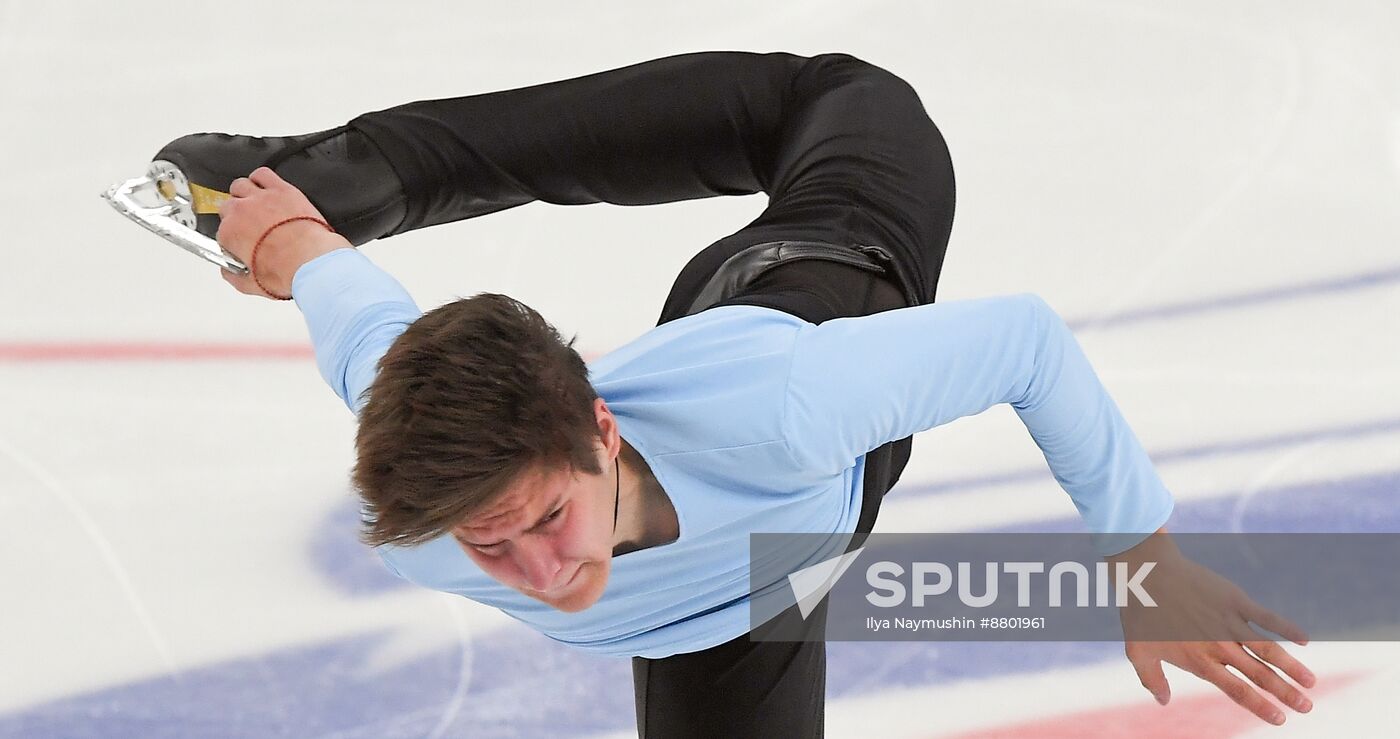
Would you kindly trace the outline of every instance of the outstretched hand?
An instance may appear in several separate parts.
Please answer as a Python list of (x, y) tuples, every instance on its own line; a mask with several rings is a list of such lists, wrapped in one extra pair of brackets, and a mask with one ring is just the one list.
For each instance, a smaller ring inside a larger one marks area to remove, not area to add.
[[(220, 223), (217, 239), (222, 248), (250, 267), (250, 274), (242, 275), (223, 270), (222, 277), (241, 293), (272, 298), (290, 295), (292, 278), (301, 265), (327, 252), (352, 246), (345, 238), (310, 220), (294, 221), (268, 231), (273, 226), (289, 218), (307, 217), (325, 220), (302, 192), (268, 168), (261, 166), (247, 177), (234, 180), (230, 187), (230, 196), (219, 207)], [(266, 233), (266, 237), (257, 252), (255, 261), (252, 253), (257, 241)]]
[[(1112, 559), (1157, 562), (1147, 579), (1147, 590), (1158, 605), (1149, 608), (1138, 602), (1120, 609), (1126, 653), (1144, 687), (1164, 706), (1170, 699), (1170, 688), (1160, 663), (1166, 661), (1216, 686), (1235, 702), (1264, 720), (1277, 725), (1285, 722), (1285, 714), (1261, 693), (1261, 689), (1297, 711), (1305, 714), (1313, 707), (1310, 699), (1275, 671), (1275, 667), (1306, 689), (1315, 686), (1315, 675), (1278, 643), (1260, 634), (1251, 624), (1280, 635), (1301, 646), (1308, 642), (1307, 634), (1294, 623), (1254, 602), (1244, 591), (1219, 574), (1182, 556), (1169, 542), (1163, 529), (1137, 548)], [(1231, 672), (1228, 666), (1248, 678), (1248, 683)]]

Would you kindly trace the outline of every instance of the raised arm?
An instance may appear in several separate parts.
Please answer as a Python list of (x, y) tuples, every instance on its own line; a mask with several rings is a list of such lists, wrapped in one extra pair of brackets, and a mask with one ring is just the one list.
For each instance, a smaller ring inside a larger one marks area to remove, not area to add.
[[(380, 356), (420, 313), (414, 301), (398, 282), (370, 262), (342, 237), (314, 222), (322, 217), (301, 192), (268, 168), (259, 168), (250, 177), (233, 181), (229, 198), (221, 207), (220, 245), (254, 269), (255, 277), (223, 272), (224, 279), (246, 294), (295, 298), (307, 322), (321, 375), (352, 411), (359, 412), (364, 392), (373, 381)], [(258, 259), (253, 260), (253, 247), (258, 246)]]
[(864, 317), (838, 319), (799, 329), (790, 377), (784, 426), (795, 457), (816, 469), (835, 471), (850, 466), (858, 456), (886, 442), (984, 411), (998, 403), (1011, 404), (1041, 450), (1058, 482), (1068, 492), (1091, 532), (1141, 534), (1135, 537), (1100, 537), (1101, 552), (1108, 555), (1126, 549), (1164, 524), (1174, 503), (1140, 444), (1094, 372), (1081, 348), (1059, 316), (1039, 296), (1023, 295), (956, 301), (895, 310)]

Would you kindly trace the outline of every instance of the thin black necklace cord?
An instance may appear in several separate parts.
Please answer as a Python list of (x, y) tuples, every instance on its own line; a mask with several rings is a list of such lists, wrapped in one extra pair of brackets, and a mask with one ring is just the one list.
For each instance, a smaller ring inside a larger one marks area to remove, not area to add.
[(616, 532), (620, 508), (620, 462), (615, 458), (616, 482), (615, 498), (614, 527), (613, 532)]

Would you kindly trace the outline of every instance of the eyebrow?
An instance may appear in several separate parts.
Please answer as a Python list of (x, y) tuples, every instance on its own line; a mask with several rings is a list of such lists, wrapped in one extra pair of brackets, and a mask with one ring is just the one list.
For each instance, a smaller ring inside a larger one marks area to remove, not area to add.
[[(545, 512), (535, 523), (525, 530), (527, 532), (533, 531), (546, 523), (545, 520), (557, 510), (562, 502), (562, 496), (560, 494), (550, 506), (546, 507)], [(490, 543), (479, 543), (468, 541), (459, 537), (460, 541), (470, 546), (479, 547), (491, 547), (509, 541), (505, 539)]]

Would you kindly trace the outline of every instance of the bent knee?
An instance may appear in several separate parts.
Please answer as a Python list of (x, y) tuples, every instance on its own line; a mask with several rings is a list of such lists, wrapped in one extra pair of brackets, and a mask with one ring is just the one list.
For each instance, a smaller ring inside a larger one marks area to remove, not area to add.
[(868, 89), (892, 102), (903, 99), (921, 102), (916, 90), (903, 78), (884, 68), (847, 53), (831, 52), (810, 57), (799, 73), (799, 77), (808, 77), (811, 82), (825, 86), (838, 87), (853, 85)]

